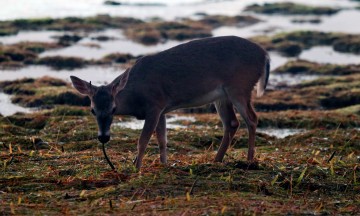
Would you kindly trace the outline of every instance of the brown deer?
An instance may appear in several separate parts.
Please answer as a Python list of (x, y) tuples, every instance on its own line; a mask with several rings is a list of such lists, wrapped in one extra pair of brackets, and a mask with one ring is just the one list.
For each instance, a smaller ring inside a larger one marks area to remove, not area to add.
[(177, 109), (199, 106), (210, 103), (214, 103), (223, 123), (224, 135), (219, 149), (215, 158), (215, 162), (221, 162), (239, 126), (239, 122), (234, 111), (234, 106), (245, 121), (249, 133), (247, 158), (251, 163), (254, 159), (255, 149), (255, 134), (257, 123), (257, 116), (251, 104), (252, 92), (257, 82), (257, 95), (262, 97), (268, 81), (270, 65), (268, 53), (258, 45), (243, 38), (232, 36), (224, 36), (194, 40), (155, 54), (140, 58), (133, 67), (127, 70), (108, 85), (97, 87), (74, 76), (70, 77), (75, 88), (82, 94), (89, 96), (91, 103), (91, 112), (96, 118), (98, 125), (98, 140), (104, 144), (110, 140), (110, 126), (114, 115), (129, 115), (134, 116), (138, 119), (144, 119), (145, 123), (137, 144), (138, 154), (135, 162), (136, 168), (140, 169), (147, 145), (154, 131), (159, 144), (161, 164), (167, 162), (166, 148), (167, 144), (166, 123), (165, 114)]

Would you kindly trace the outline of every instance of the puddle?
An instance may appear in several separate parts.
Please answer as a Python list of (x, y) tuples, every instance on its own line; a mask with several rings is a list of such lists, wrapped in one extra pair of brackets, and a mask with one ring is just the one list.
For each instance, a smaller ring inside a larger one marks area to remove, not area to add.
[(30, 109), (19, 106), (12, 103), (10, 98), (11, 96), (7, 94), (0, 92), (0, 105), (1, 103), (0, 110), (0, 114), (4, 115), (2, 116), (7, 116), (15, 114), (16, 112), (20, 112), (27, 113), (31, 112)]
[[(258, 128), (257, 131), (271, 136), (275, 136), (277, 138), (285, 138), (285, 137), (305, 132), (307, 130), (303, 129), (288, 129), (266, 128)], [(185, 125), (179, 124), (179, 121), (195, 122), (196, 118), (191, 116), (187, 116), (171, 115), (171, 116), (167, 118), (166, 123), (167, 121), (167, 128), (170, 129), (175, 129), (188, 128), (189, 126), (190, 125)], [(120, 122), (113, 124), (114, 127), (129, 128), (129, 129), (140, 130), (143, 128), (144, 124), (144, 120), (138, 120), (134, 118), (129, 121)], [(195, 126), (198, 128), (202, 128), (204, 126)]]
[(303, 133), (307, 130), (303, 129), (285, 129), (267, 128), (258, 128), (257, 131), (258, 132), (266, 134), (271, 136), (275, 136), (277, 138), (281, 138), (281, 139), (286, 137), (289, 136), (297, 134)]
[(299, 57), (301, 59), (308, 60), (314, 62), (322, 63), (341, 64), (360, 64), (360, 55), (345, 53), (338, 52), (333, 50), (333, 48), (329, 46), (316, 46), (302, 52)]
[(48, 76), (65, 80), (70, 82), (70, 75), (75, 75), (82, 79), (89, 81), (91, 80), (93, 84), (100, 84), (109, 83), (115, 79), (119, 75), (121, 74), (126, 70), (118, 67), (89, 67), (78, 69), (71, 70), (71, 71), (67, 70), (63, 70), (57, 71), (45, 66), (30, 66), (28, 67), (22, 68), (18, 70), (0, 70), (0, 81), (9, 80), (14, 80), (24, 78), (39, 78), (44, 76)]
[[(186, 128), (189, 126), (185, 125), (182, 125), (177, 122), (181, 121), (194, 122), (197, 120), (195, 118), (190, 116), (186, 116), (170, 115), (170, 116), (166, 118), (166, 127), (169, 129), (173, 129)], [(129, 121), (115, 123), (112, 125), (116, 127), (127, 128), (137, 130), (142, 129), (144, 125), (145, 120), (138, 120), (134, 118)]]

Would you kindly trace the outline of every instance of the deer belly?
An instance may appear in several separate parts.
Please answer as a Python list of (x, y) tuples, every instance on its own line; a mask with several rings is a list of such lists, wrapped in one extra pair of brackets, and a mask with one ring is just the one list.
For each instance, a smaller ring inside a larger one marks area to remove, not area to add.
[(226, 95), (222, 87), (219, 87), (209, 92), (199, 95), (195, 95), (191, 97), (187, 97), (187, 99), (185, 99), (185, 98), (180, 101), (177, 101), (169, 106), (166, 110), (170, 111), (181, 108), (185, 108), (201, 106), (206, 104), (211, 103), (217, 100), (226, 96)]

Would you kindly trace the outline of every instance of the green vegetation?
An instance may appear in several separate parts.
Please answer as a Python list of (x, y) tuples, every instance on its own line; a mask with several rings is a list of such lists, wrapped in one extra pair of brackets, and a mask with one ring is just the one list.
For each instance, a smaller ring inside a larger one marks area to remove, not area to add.
[(61, 80), (47, 77), (44, 77), (36, 80), (32, 79), (25, 79), (13, 81), (5, 81), (0, 83), (0, 88), (6, 93), (15, 95), (12, 98), (12, 102), (20, 104), (26, 107), (36, 107), (47, 108), (52, 107), (55, 105), (60, 105), (65, 104), (72, 105), (85, 106), (91, 104), (88, 98), (78, 94), (72, 89), (70, 85)]
[(306, 82), (295, 86), (291, 86), (285, 89), (281, 89), (270, 91), (260, 99), (256, 98), (255, 101), (255, 107), (260, 110), (276, 110), (299, 109), (324, 109), (322, 108), (330, 109), (356, 105), (360, 103), (360, 73), (357, 74), (337, 77), (321, 78), (317, 80)]
[(297, 4), (289, 2), (284, 2), (280, 3), (266, 3), (262, 5), (255, 4), (250, 6), (246, 7), (245, 11), (252, 11), (256, 13), (272, 14), (291, 15), (331, 15), (336, 13), (341, 10), (337, 8), (325, 7), (315, 7), (301, 4)]
[(9, 45), (4, 45), (0, 44), (0, 67), (4, 68), (11, 67), (20, 67), (31, 64), (36, 64), (38, 56), (38, 54), (51, 49), (56, 49), (64, 46), (56, 43), (33, 42), (20, 42), (20, 43)]
[(360, 65), (347, 65), (325, 64), (321, 64), (308, 61), (299, 59), (301, 60), (298, 60), (290, 61), (274, 70), (275, 73), (281, 73), (302, 74), (306, 74), (327, 75), (344, 75), (359, 74), (360, 72)]
[(137, 24), (144, 22), (137, 19), (126, 17), (113, 17), (106, 15), (98, 15), (98, 16), (83, 18), (73, 17), (69, 17), (58, 19), (49, 18), (31, 19), (19, 19), (11, 21), (0, 21), (0, 29), (13, 29), (15, 33), (20, 30), (47, 30), (70, 31), (91, 31), (102, 30), (106, 28), (125, 28), (125, 27)]
[(45, 57), (41, 58), (38, 60), (38, 64), (49, 66), (55, 69), (55, 70), (66, 69), (70, 69), (80, 68), (84, 67), (87, 63), (87, 61), (81, 58), (76, 57), (72, 57), (54, 56), (48, 56), (50, 57)]
[(338, 33), (329, 33), (313, 31), (292, 31), (294, 32), (280, 33), (272, 37), (264, 36), (259, 36), (251, 38), (250, 39), (258, 43), (268, 50), (274, 50), (278, 51), (286, 56), (297, 56), (301, 53), (302, 49), (307, 49), (316, 46), (325, 45), (332, 46), (334, 50), (341, 52), (355, 53), (359, 53), (360, 42), (360, 35), (354, 35)]
[(63, 42), (55, 43), (33, 42), (22, 42), (14, 44), (8, 45), (0, 45), (0, 68), (17, 68), (22, 67), (28, 65), (45, 65), (51, 67), (52, 69), (59, 70), (67, 69), (69, 70), (73, 69), (80, 68), (90, 65), (108, 65), (114, 63), (125, 64), (125, 63), (130, 65), (134, 64), (137, 58), (142, 56), (133, 56), (130, 54), (114, 53), (107, 55), (100, 59), (96, 60), (87, 60), (77, 57), (53, 56), (49, 56), (41, 58), (37, 55), (47, 50), (56, 49), (62, 48), (71, 44), (75, 42), (71, 39), (67, 40), (59, 39)]

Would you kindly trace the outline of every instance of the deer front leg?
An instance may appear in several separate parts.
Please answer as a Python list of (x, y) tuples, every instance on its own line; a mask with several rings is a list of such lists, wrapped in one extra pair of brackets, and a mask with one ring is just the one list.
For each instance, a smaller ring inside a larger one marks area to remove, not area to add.
[(160, 116), (159, 113), (161, 112), (154, 112), (147, 114), (147, 115), (145, 119), (145, 123), (139, 139), (137, 147), (138, 149), (138, 153), (137, 157), (134, 162), (136, 167), (138, 170), (140, 169), (142, 164), (142, 160), (144, 156), (147, 145), (158, 123), (159, 117)]
[(167, 143), (166, 124), (166, 118), (164, 114), (162, 114), (159, 119), (156, 129), (156, 134), (159, 146), (160, 154), (160, 162), (164, 164), (168, 163), (167, 162)]

